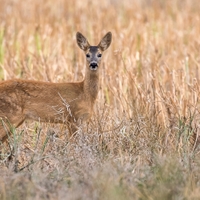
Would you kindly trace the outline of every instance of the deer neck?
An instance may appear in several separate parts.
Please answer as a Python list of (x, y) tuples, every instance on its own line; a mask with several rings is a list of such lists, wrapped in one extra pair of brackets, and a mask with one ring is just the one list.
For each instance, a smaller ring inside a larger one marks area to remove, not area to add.
[(99, 72), (97, 71), (95, 72), (91, 71), (87, 71), (86, 74), (84, 81), (84, 91), (87, 99), (89, 99), (93, 104), (95, 100), (96, 100), (99, 88)]

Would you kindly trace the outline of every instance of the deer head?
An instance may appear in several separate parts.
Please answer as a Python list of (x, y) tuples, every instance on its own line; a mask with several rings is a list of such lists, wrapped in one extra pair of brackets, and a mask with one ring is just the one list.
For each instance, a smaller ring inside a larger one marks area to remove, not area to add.
[(91, 46), (85, 37), (79, 32), (77, 32), (76, 37), (77, 43), (80, 48), (85, 52), (86, 57), (87, 65), (91, 71), (97, 71), (98, 68), (101, 62), (101, 60), (103, 52), (104, 51), (110, 46), (112, 40), (112, 36), (111, 32), (109, 32), (105, 35), (97, 46)]

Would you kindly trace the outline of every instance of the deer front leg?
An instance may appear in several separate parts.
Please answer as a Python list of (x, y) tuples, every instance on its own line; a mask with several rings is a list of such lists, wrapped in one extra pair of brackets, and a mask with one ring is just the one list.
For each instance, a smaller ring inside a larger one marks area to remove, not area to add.
[(68, 125), (69, 135), (70, 138), (76, 135), (77, 131), (79, 130), (81, 125), (83, 124), (81, 123), (88, 122), (90, 118), (90, 113), (86, 113), (86, 111), (83, 115), (82, 113), (80, 117), (80, 114), (78, 120), (75, 120), (75, 118), (71, 118), (69, 121)]
[(76, 123), (73, 122), (68, 124), (69, 138), (71, 138), (75, 136), (79, 128), (78, 127)]

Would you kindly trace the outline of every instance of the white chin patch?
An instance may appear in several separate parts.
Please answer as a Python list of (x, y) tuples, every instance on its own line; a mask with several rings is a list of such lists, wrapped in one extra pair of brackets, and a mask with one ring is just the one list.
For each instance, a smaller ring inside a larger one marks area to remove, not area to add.
[(98, 69), (98, 66), (94, 67), (90, 66), (90, 70), (94, 71)]

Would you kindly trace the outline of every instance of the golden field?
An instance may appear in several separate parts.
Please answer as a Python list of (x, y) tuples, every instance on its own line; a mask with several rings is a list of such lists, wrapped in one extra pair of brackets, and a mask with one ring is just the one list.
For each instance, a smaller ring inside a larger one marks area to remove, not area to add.
[[(67, 129), (65, 125), (27, 121), (21, 126), (13, 131), (13, 135), (10, 139), (10, 148), (2, 144), (0, 179), (0, 199), (100, 199), (116, 200), (133, 199), (140, 200), (189, 199), (193, 200), (200, 199), (200, 161), (199, 157), (200, 111), (199, 93), (200, 87), (200, 2), (196, 0), (106, 0), (96, 1), (86, 0), (82, 1), (74, 0), (0, 0), (0, 81), (15, 78), (56, 82), (81, 81), (84, 77), (85, 61), (84, 53), (77, 46), (75, 36), (78, 30), (88, 38), (90, 44), (97, 45), (101, 38), (110, 30), (113, 35), (112, 44), (104, 54), (103, 61), (101, 66), (100, 89), (95, 106), (93, 118), (89, 124), (83, 124), (72, 142), (67, 139)], [(8, 159), (12, 152), (12, 160)]]

